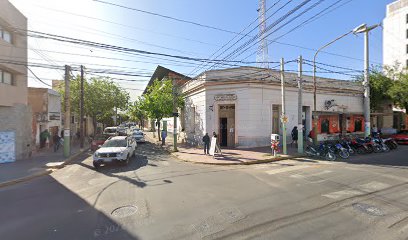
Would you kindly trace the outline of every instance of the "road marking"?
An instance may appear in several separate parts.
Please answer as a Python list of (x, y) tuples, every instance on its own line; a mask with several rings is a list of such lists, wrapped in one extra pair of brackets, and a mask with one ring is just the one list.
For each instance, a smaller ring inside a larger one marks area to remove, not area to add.
[(322, 195), (322, 196), (334, 199), (345, 198), (354, 196), (362, 194), (363, 192), (356, 190), (341, 190), (343, 191), (338, 191)]
[(298, 165), (300, 166), (286, 167), (271, 170), (264, 172), (270, 175), (282, 173), (287, 172), (294, 171), (307, 168), (311, 166), (305, 165)]
[(360, 185), (358, 187), (363, 190), (367, 192), (369, 192), (378, 191), (386, 188), (390, 186), (390, 185), (383, 183), (374, 181), (366, 184)]

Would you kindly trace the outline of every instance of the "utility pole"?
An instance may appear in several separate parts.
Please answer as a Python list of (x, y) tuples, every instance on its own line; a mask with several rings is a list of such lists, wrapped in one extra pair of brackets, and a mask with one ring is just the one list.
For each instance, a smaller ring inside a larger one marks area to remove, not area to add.
[(365, 137), (368, 137), (371, 133), (370, 112), (370, 95), (369, 74), (369, 32), (374, 29), (381, 25), (382, 24), (377, 24), (372, 26), (368, 26), (364, 24), (364, 26), (355, 32), (358, 33), (364, 33), (364, 66), (364, 79), (363, 83), (364, 89), (364, 108), (365, 132), (364, 130)]
[(173, 89), (172, 93), (173, 91), (173, 139), (174, 151), (176, 152), (178, 151), (177, 146), (177, 119), (178, 115), (177, 104), (177, 92), (176, 85), (176, 81), (173, 77), (172, 81)]
[(65, 65), (65, 95), (64, 100), (65, 104), (64, 125), (64, 154), (63, 154), (66, 158), (70, 156), (70, 124), (71, 122), (70, 109), (70, 66), (66, 65)]
[(84, 68), (82, 64), (81, 66), (81, 77), (80, 102), (80, 149), (83, 149), (84, 147)]
[(302, 154), (303, 152), (303, 132), (302, 113), (303, 112), (302, 109), (302, 84), (302, 63), (303, 61), (302, 56), (299, 56), (299, 60), (298, 79), (298, 153)]
[(283, 154), (286, 155), (287, 155), (287, 138), (286, 123), (287, 121), (285, 101), (285, 84), (284, 65), (284, 58), (281, 58), (281, 67), (280, 71), (281, 75), (281, 87), (282, 107), (282, 114), (281, 118), (282, 126), (282, 144)]

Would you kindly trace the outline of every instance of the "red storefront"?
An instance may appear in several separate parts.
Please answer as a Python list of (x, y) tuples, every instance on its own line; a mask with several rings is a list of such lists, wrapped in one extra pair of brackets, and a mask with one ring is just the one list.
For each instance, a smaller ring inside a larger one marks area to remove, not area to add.
[(323, 112), (317, 112), (318, 120), (318, 141), (327, 140), (339, 139), (340, 135), (347, 135), (351, 134), (356, 135), (360, 135), (364, 133), (364, 119), (363, 115), (358, 113), (354, 114), (350, 113)]

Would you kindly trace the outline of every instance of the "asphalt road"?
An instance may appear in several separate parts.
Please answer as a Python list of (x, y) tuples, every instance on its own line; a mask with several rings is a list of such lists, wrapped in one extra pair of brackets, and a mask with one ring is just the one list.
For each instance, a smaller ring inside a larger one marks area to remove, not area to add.
[(111, 165), (96, 171), (92, 168), (90, 155), (84, 155), (83, 159), (51, 174), (28, 182), (0, 189), (0, 239), (164, 239), (352, 239), (408, 239), (408, 147), (401, 147), (394, 152), (359, 156), (345, 162), (331, 162), (302, 159), (281, 161), (273, 163), (245, 166), (216, 166), (181, 163), (151, 143), (138, 145), (138, 153), (128, 166)]

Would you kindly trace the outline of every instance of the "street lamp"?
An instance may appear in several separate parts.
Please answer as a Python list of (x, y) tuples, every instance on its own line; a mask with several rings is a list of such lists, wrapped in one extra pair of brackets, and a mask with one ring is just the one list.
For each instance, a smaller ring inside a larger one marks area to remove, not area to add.
[(364, 33), (364, 66), (364, 79), (363, 83), (364, 89), (364, 117), (365, 125), (364, 132), (365, 138), (369, 136), (371, 132), (370, 113), (370, 95), (369, 74), (369, 32), (374, 29), (381, 25), (382, 24), (378, 24), (371, 26), (367, 26), (365, 23), (361, 28), (357, 29), (354, 33)]
[[(342, 35), (330, 42), (319, 48), (314, 55), (313, 62), (313, 92), (314, 102), (313, 109), (316, 115), (317, 108), (316, 105), (317, 100), (316, 99), (317, 90), (316, 75), (316, 58), (319, 52), (330, 45), (348, 35), (352, 33), (357, 33), (365, 28), (366, 28), (366, 24), (362, 24), (350, 31)], [(313, 132), (314, 130), (313, 139), (314, 144), (317, 144), (317, 132), (318, 134), (317, 127), (317, 116), (313, 116), (313, 114), (312, 113), (313, 123)]]

